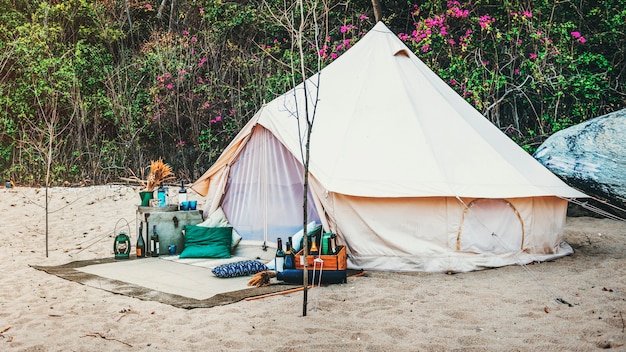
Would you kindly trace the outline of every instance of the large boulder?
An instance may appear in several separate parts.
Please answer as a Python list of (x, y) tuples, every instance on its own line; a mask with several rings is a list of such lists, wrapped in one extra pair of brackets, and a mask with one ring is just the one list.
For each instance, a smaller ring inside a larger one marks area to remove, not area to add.
[(626, 217), (626, 151), (626, 108), (603, 116), (597, 117), (553, 134), (535, 152), (534, 157), (571, 186), (577, 188), (597, 200), (587, 200), (587, 204), (597, 206), (603, 210), (622, 217)]

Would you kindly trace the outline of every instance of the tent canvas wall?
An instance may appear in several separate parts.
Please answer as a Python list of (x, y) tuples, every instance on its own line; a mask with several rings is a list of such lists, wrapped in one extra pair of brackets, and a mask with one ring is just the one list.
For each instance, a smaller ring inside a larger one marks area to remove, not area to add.
[(568, 198), (586, 196), (565, 184), (518, 146), (447, 85), (419, 59), (383, 23), (379, 23), (339, 58), (302, 84), (263, 106), (235, 138), (212, 167), (194, 183), (193, 189), (207, 197), (207, 214), (221, 206), (231, 223), (244, 238), (267, 241), (290, 235), (302, 227), (303, 140), (298, 132), (305, 130), (305, 103), (315, 114), (310, 147), (310, 167), (309, 220), (321, 221), (326, 231), (335, 233), (348, 249), (348, 267), (400, 271), (461, 271), (550, 259), (573, 253), (562, 240)]

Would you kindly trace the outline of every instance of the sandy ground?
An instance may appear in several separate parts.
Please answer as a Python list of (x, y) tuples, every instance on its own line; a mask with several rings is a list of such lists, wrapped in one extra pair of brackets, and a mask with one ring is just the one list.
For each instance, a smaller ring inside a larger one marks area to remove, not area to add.
[(186, 310), (155, 302), (138, 300), (65, 280), (34, 269), (28, 265), (57, 265), (81, 259), (111, 257), (116, 224), (120, 218), (128, 219), (134, 235), (135, 210), (140, 200), (136, 189), (119, 186), (100, 186), (84, 188), (54, 188), (50, 190), (49, 246), (46, 258), (44, 190), (31, 188), (0, 189), (0, 212), (3, 216), (0, 233), (0, 351), (230, 351), (263, 351), (591, 351), (601, 349), (626, 350), (626, 223), (594, 218), (569, 218), (565, 239), (576, 250), (574, 255), (551, 262), (525, 266), (514, 266), (455, 275), (438, 274), (369, 272), (367, 277), (350, 278), (348, 283), (309, 290), (307, 317), (302, 316), (302, 292), (204, 309)]

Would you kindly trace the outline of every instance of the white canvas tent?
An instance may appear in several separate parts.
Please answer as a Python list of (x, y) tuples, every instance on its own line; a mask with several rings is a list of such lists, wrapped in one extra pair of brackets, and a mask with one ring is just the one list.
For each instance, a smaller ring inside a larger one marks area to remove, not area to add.
[[(347, 246), (349, 268), (402, 271), (467, 271), (483, 268), (551, 259), (572, 253), (572, 249), (561, 241), (566, 217), (567, 198), (586, 196), (569, 187), (513, 142), (446, 84), (419, 59), (383, 23), (379, 23), (339, 58), (308, 80), (306, 94), (302, 84), (263, 106), (236, 137), (212, 167), (193, 184), (193, 189), (207, 197), (207, 214), (221, 206), (235, 230), (246, 239), (269, 241), (292, 234), (302, 227), (303, 177), (301, 143), (297, 116), (305, 119), (304, 105), (316, 110), (311, 139), (309, 218), (322, 223), (325, 231), (338, 234), (340, 242)], [(300, 129), (307, 128), (300, 120)]]

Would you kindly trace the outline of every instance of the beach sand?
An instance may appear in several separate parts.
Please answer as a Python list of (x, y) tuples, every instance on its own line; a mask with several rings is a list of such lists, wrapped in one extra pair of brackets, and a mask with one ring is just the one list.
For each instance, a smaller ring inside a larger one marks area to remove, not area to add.
[[(138, 189), (115, 185), (79, 188), (53, 188), (49, 190), (48, 258), (46, 254), (45, 189), (19, 187), (0, 190), (0, 213), (4, 215), (0, 227), (0, 351), (392, 351), (591, 351), (601, 349), (626, 350), (626, 223), (596, 218), (568, 218), (565, 240), (575, 249), (574, 255), (549, 262), (525, 266), (513, 266), (460, 274), (366, 272), (367, 276), (350, 278), (347, 283), (308, 290), (308, 316), (302, 317), (303, 293), (299, 292), (215, 307), (186, 310), (151, 301), (144, 301), (76, 283), (33, 269), (28, 265), (56, 265), (78, 260), (112, 257), (116, 225), (119, 219), (127, 219), (134, 235), (135, 207), (139, 204)], [(202, 207), (203, 199), (192, 194)]]

